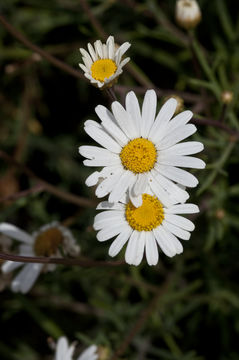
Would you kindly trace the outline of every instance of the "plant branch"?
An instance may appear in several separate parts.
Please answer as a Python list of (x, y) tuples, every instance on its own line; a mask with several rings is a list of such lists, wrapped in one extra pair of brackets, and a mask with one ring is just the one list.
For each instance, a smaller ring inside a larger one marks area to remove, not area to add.
[(116, 360), (121, 356), (122, 356), (136, 335), (142, 328), (148, 319), (155, 309), (156, 306), (160, 297), (165, 291), (168, 287), (169, 283), (169, 277), (165, 282), (163, 286), (158, 290), (156, 294), (149, 303), (147, 307), (143, 309), (136, 322), (133, 327), (130, 331), (125, 337), (120, 346), (113, 355), (110, 359), (111, 360)]
[(48, 53), (38, 46), (34, 44), (26, 37), (9, 23), (1, 13), (0, 16), (0, 22), (10, 34), (21, 42), (28, 48), (42, 56), (44, 58), (51, 63), (57, 67), (73, 76), (87, 81), (87, 80), (81, 72), (77, 70), (55, 57)]
[(3, 253), (0, 253), (0, 259), (3, 260), (26, 263), (34, 263), (49, 264), (74, 265), (82, 267), (107, 267), (124, 265), (126, 263), (123, 261), (99, 261), (93, 260), (86, 258), (77, 259), (69, 258), (62, 258), (40, 257), (32, 257), (15, 255)]
[(27, 167), (18, 162), (12, 157), (5, 153), (4, 151), (0, 150), (0, 158), (1, 158), (10, 164), (14, 166), (31, 178), (35, 180), (48, 192), (66, 201), (74, 204), (79, 206), (90, 207), (95, 207), (97, 203), (93, 200), (88, 199), (71, 193), (64, 190), (60, 189), (44, 180), (36, 175)]

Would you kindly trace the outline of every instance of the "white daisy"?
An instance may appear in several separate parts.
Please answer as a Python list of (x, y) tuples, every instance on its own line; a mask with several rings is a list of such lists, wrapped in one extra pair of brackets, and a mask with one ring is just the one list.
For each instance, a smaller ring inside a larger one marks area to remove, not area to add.
[(183, 247), (178, 239), (189, 240), (190, 236), (190, 231), (193, 231), (195, 227), (191, 221), (177, 214), (190, 214), (199, 212), (198, 206), (193, 204), (179, 204), (168, 207), (163, 206), (162, 202), (158, 199), (148, 187), (147, 192), (142, 195), (143, 203), (140, 207), (136, 208), (129, 199), (126, 194), (120, 202), (113, 204), (106, 201), (99, 204), (97, 210), (106, 210), (96, 215), (94, 222), (94, 229), (98, 231), (97, 235), (97, 239), (102, 242), (108, 240), (113, 237), (117, 236), (110, 246), (109, 255), (113, 257), (117, 255), (128, 241), (125, 256), (125, 261), (131, 265), (139, 265), (143, 257), (145, 248), (146, 259), (149, 265), (156, 265), (158, 262), (158, 253), (157, 242), (161, 249), (167, 256), (172, 257), (183, 252)]
[(102, 89), (106, 87), (112, 86), (117, 80), (122, 71), (123, 66), (129, 62), (130, 58), (128, 57), (123, 60), (122, 61), (122, 57), (131, 45), (130, 43), (126, 42), (119, 47), (115, 46), (114, 37), (110, 35), (104, 45), (99, 39), (94, 43), (94, 47), (88, 42), (88, 52), (84, 49), (80, 47), (80, 50), (84, 64), (78, 64), (84, 72), (85, 77), (89, 79), (91, 83)]
[[(19, 256), (39, 256), (58, 257), (62, 257), (60, 250), (61, 249), (64, 254), (68, 254), (72, 256), (77, 256), (81, 248), (77, 244), (72, 234), (68, 229), (56, 222), (52, 222), (52, 223), (45, 225), (31, 235), (11, 224), (7, 223), (0, 223), (0, 232), (12, 238), (21, 242), (19, 249)], [(13, 280), (11, 286), (12, 291), (16, 292), (27, 293), (32, 287), (42, 270), (49, 271), (53, 271), (56, 267), (56, 265), (52, 264), (24, 263), (20, 262), (6, 261), (2, 266), (3, 273), (8, 273), (22, 266), (24, 267)]]
[[(66, 337), (63, 336), (58, 339), (56, 346), (56, 351), (55, 355), (54, 360), (72, 360), (72, 356), (75, 349), (75, 345), (73, 344), (69, 345), (68, 341)], [(96, 345), (91, 345), (85, 350), (83, 352), (77, 359), (78, 360), (98, 360), (97, 347)]]
[(118, 201), (129, 188), (131, 200), (136, 207), (142, 204), (141, 194), (145, 192), (145, 188), (149, 183), (152, 190), (164, 205), (168, 207), (178, 202), (183, 203), (188, 199), (189, 195), (181, 186), (176, 185), (177, 183), (186, 187), (195, 187), (198, 183), (196, 177), (179, 167), (194, 168), (204, 168), (205, 164), (202, 160), (187, 155), (198, 153), (203, 150), (203, 144), (195, 141), (180, 142), (197, 131), (195, 125), (188, 123), (193, 115), (191, 111), (183, 111), (171, 119), (177, 106), (177, 101), (172, 98), (167, 101), (156, 116), (157, 97), (154, 90), (148, 90), (145, 95), (141, 112), (135, 93), (131, 91), (126, 95), (126, 109), (117, 101), (112, 103), (112, 114), (105, 106), (99, 105), (94, 109), (101, 120), (100, 124), (92, 120), (86, 120), (85, 125), (85, 132), (103, 147), (89, 146), (80, 146), (79, 153), (88, 159), (83, 161), (86, 166), (103, 167), (100, 172), (96, 171), (87, 178), (86, 185), (91, 186), (98, 184), (95, 195), (100, 198), (110, 193), (109, 202), (113, 203)]

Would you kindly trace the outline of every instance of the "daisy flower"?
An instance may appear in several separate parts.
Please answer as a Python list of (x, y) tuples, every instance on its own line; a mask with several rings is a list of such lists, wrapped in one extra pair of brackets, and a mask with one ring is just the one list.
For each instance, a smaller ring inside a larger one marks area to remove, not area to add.
[[(80, 250), (71, 232), (66, 228), (62, 226), (57, 222), (52, 222), (52, 223), (45, 225), (31, 235), (11, 224), (7, 223), (0, 223), (0, 232), (16, 240), (20, 241), (19, 252), (19, 256), (37, 256), (58, 257), (62, 257), (60, 250), (61, 249), (64, 254), (68, 254), (72, 256), (77, 256)], [(32, 287), (42, 270), (49, 271), (55, 270), (56, 266), (55, 264), (24, 263), (21, 262), (6, 261), (2, 266), (2, 273), (9, 273), (22, 266), (24, 267), (13, 280), (11, 286), (12, 291), (16, 292), (27, 293)]]
[[(54, 360), (72, 360), (72, 356), (75, 349), (75, 345), (73, 344), (69, 345), (68, 341), (66, 337), (63, 336), (58, 339), (56, 346), (56, 351), (55, 355)], [(96, 345), (91, 345), (76, 359), (79, 360), (98, 360), (97, 347)]]
[(91, 83), (102, 89), (106, 87), (111, 87), (117, 80), (122, 71), (123, 66), (129, 62), (130, 58), (128, 57), (123, 60), (122, 61), (122, 57), (131, 45), (130, 43), (126, 42), (119, 47), (115, 46), (114, 37), (110, 35), (104, 45), (99, 39), (94, 43), (94, 47), (88, 42), (88, 53), (85, 49), (81, 48), (80, 50), (84, 64), (78, 64), (84, 72), (85, 77), (89, 79)]
[(188, 123), (193, 115), (191, 111), (184, 111), (173, 117), (178, 102), (173, 98), (169, 99), (162, 107), (156, 117), (157, 98), (154, 90), (148, 90), (145, 95), (141, 111), (135, 93), (131, 91), (126, 95), (126, 109), (118, 101), (112, 102), (112, 113), (102, 105), (98, 105), (95, 110), (102, 123), (91, 120), (85, 122), (85, 132), (103, 147), (89, 146), (81, 146), (79, 150), (80, 154), (88, 159), (83, 161), (85, 166), (104, 167), (100, 172), (96, 171), (87, 178), (86, 186), (98, 185), (96, 189), (96, 196), (100, 198), (108, 194), (110, 204), (119, 201), (125, 192), (129, 190), (130, 199), (136, 207), (142, 204), (141, 194), (145, 192), (145, 188), (149, 183), (151, 189), (164, 205), (168, 207), (179, 202), (184, 203), (190, 195), (181, 187), (195, 187), (199, 183), (195, 176), (180, 168), (204, 168), (205, 164), (202, 160), (187, 155), (198, 153), (203, 150), (203, 144), (195, 141), (181, 142), (197, 131), (195, 125)]
[(179, 204), (169, 207), (165, 207), (162, 203), (148, 187), (147, 192), (142, 195), (143, 201), (142, 205), (136, 209), (126, 194), (120, 202), (112, 204), (106, 201), (100, 203), (97, 208), (99, 210), (106, 210), (96, 215), (93, 227), (97, 232), (97, 239), (102, 242), (117, 236), (110, 246), (109, 255), (113, 257), (117, 255), (128, 241), (125, 256), (125, 261), (131, 265), (139, 265), (142, 260), (145, 251), (147, 261), (149, 265), (156, 265), (158, 262), (158, 246), (167, 256), (172, 257), (183, 252), (183, 248), (181, 242), (177, 239), (189, 240), (190, 236), (190, 231), (193, 231), (195, 227), (192, 222), (179, 214), (191, 214), (199, 212), (198, 206), (193, 204)]

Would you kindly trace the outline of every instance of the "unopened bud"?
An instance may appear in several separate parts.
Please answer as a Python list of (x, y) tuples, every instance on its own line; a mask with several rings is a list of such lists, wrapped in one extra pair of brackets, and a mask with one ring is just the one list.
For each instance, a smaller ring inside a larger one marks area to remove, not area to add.
[(217, 213), (215, 214), (217, 219), (222, 220), (225, 216), (225, 211), (223, 209), (219, 209), (215, 212)]
[(226, 90), (221, 93), (221, 97), (222, 103), (227, 105), (231, 103), (233, 100), (233, 96), (234, 96), (232, 91)]
[(109, 360), (110, 356), (110, 351), (107, 347), (103, 346), (98, 346), (98, 360)]
[(184, 101), (180, 96), (173, 94), (174, 95), (170, 95), (164, 98), (164, 102), (165, 102), (171, 98), (172, 98), (176, 99), (177, 103), (177, 108), (176, 106), (175, 114), (177, 114), (181, 112), (183, 110), (184, 106)]
[(183, 28), (189, 30), (187, 29), (192, 29), (196, 27), (201, 20), (201, 11), (198, 4), (196, 0), (177, 0), (176, 7), (176, 13), (175, 15), (177, 23)]

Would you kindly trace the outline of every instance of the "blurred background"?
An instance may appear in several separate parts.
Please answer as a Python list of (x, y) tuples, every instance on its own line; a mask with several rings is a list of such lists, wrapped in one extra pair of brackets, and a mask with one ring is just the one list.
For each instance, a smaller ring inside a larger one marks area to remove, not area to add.
[[(146, 88), (157, 87), (159, 107), (169, 95), (179, 95), (184, 101), (184, 108), (194, 111), (198, 132), (192, 138), (204, 142), (205, 150), (200, 156), (207, 164), (206, 170), (192, 171), (200, 180), (199, 188), (190, 190), (191, 202), (199, 205), (202, 213), (193, 217), (196, 227), (189, 242), (183, 242), (184, 253), (171, 259), (162, 254), (158, 265), (150, 268), (145, 261), (139, 267), (122, 266), (111, 268), (89, 268), (58, 266), (55, 272), (42, 274), (28, 295), (13, 294), (9, 289), (10, 276), (0, 275), (0, 311), (1, 315), (0, 360), (52, 360), (53, 354), (46, 339), (56, 339), (64, 333), (71, 341), (78, 340), (78, 352), (92, 343), (103, 346), (108, 354), (112, 354), (118, 349), (139, 318), (143, 321), (120, 358), (132, 360), (201, 360), (206, 359), (239, 360), (239, 287), (238, 283), (239, 271), (239, 203), (238, 165), (239, 113), (239, 31), (238, 2), (231, 0), (199, 1), (203, 19), (193, 33), (180, 28), (175, 21), (175, 1), (146, 0), (96, 1), (66, 0), (7, 0), (0, 3), (0, 12), (12, 26), (45, 51), (77, 70), (82, 58), (78, 49), (97, 39), (105, 40), (110, 35), (114, 35), (118, 43), (129, 41), (132, 45), (127, 54), (131, 59), (114, 90), (121, 102), (128, 90), (134, 89), (141, 102)], [(92, 86), (86, 81), (62, 70), (25, 46), (0, 24), (0, 220), (12, 223), (30, 232), (55, 219), (70, 227), (80, 245), (82, 256), (97, 260), (110, 260), (108, 253), (109, 242), (98, 243), (92, 226), (95, 209), (94, 189), (85, 187), (84, 181), (93, 170), (83, 166), (77, 147), (92, 142), (82, 129), (86, 119), (98, 120), (93, 108), (100, 103), (109, 106), (109, 100), (105, 93)], [(64, 198), (62, 193), (68, 192), (90, 200), (86, 207)], [(233, 100), (228, 105), (223, 97), (223, 91), (233, 92)], [(123, 250), (117, 259), (125, 259)], [(153, 310), (151, 300), (156, 297)], [(14, 252), (12, 248), (3, 251)]]

